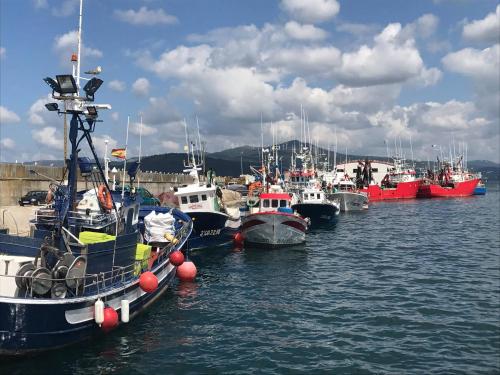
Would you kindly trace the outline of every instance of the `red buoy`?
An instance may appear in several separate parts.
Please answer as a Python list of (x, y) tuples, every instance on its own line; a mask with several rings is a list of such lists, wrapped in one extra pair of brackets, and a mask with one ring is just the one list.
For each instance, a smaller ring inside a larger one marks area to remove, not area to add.
[(148, 293), (154, 292), (157, 289), (158, 285), (158, 279), (152, 272), (148, 271), (141, 274), (139, 281), (140, 288), (144, 291)]
[(193, 262), (189, 261), (185, 261), (184, 263), (177, 268), (177, 277), (178, 277), (180, 281), (194, 281), (195, 277), (196, 277), (197, 271), (196, 267)]
[(104, 319), (101, 325), (102, 330), (106, 332), (107, 332), (115, 328), (118, 324), (118, 314), (116, 310), (114, 308), (110, 307), (106, 307), (104, 310)]
[(234, 236), (234, 244), (237, 246), (242, 246), (244, 241), (244, 238), (242, 233), (241, 232), (237, 232)]
[(169, 256), (169, 260), (171, 264), (175, 266), (179, 266), (183, 263), (185, 259), (183, 254), (182, 252), (177, 250), (177, 251), (172, 252)]

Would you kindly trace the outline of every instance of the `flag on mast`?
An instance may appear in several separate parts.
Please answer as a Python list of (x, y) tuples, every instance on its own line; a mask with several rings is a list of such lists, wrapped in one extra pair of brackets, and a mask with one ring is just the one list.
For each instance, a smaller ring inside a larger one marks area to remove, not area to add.
[(121, 159), (126, 159), (126, 148), (119, 148), (117, 149), (112, 149), (111, 154), (114, 157)]

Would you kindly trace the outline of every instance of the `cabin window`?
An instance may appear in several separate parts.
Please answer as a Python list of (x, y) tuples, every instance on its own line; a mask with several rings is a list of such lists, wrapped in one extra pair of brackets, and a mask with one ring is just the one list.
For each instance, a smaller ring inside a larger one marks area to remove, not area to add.
[(273, 208), (277, 208), (279, 203), (278, 200), (274, 199), (272, 201), (272, 206)]
[(320, 199), (320, 193), (317, 194), (317, 199)]
[(187, 198), (186, 196), (182, 196), (181, 198), (181, 202), (182, 204), (186, 204), (188, 203)]
[(287, 201), (285, 200), (280, 200), (280, 207), (287, 207)]
[(270, 204), (269, 200), (263, 200), (263, 207), (267, 208), (271, 205)]
[(195, 203), (199, 202), (199, 198), (198, 195), (192, 195), (188, 197), (190, 198), (189, 199), (190, 203)]
[(344, 169), (337, 169), (338, 172), (344, 172)]
[(204, 194), (201, 196), (203, 201), (206, 201), (207, 200), (207, 196), (208, 195)]
[(378, 168), (372, 168), (372, 172), (378, 172)]
[(357, 173), (357, 168), (355, 168), (354, 170), (353, 168), (353, 173)]

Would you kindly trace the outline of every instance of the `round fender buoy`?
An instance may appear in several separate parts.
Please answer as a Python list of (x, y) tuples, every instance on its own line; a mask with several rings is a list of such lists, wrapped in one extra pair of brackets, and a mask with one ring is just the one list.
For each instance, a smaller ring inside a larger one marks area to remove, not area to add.
[(243, 244), (244, 240), (243, 234), (240, 232), (239, 232), (234, 235), (234, 244), (238, 246), (241, 246)]
[(104, 319), (101, 325), (102, 330), (106, 332), (107, 332), (115, 328), (118, 324), (118, 314), (114, 308), (110, 307), (106, 307), (104, 310)]
[(154, 292), (157, 289), (158, 285), (158, 279), (152, 272), (148, 271), (141, 274), (139, 281), (140, 288), (144, 291), (148, 293)]
[(197, 269), (193, 262), (190, 261), (186, 261), (178, 267), (176, 275), (180, 281), (194, 281), (195, 278), (197, 273)]
[(171, 264), (175, 266), (179, 266), (183, 264), (185, 259), (183, 254), (182, 252), (177, 250), (177, 251), (172, 252), (169, 256), (169, 260)]

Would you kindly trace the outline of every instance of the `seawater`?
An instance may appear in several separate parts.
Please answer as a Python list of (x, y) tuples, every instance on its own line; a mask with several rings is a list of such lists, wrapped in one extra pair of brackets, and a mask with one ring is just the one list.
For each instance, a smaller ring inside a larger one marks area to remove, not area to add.
[(190, 255), (200, 271), (197, 281), (191, 284), (177, 284), (144, 314), (111, 334), (42, 356), (0, 363), (0, 374), (52, 373), (93, 374), (105, 373), (156, 374), (371, 374), (440, 374), (488, 374), (500, 372), (500, 193), (490, 187), (486, 196), (452, 199), (413, 200), (373, 203), (367, 211), (340, 215), (335, 226), (315, 229), (308, 234), (306, 246), (273, 250), (212, 250)]

